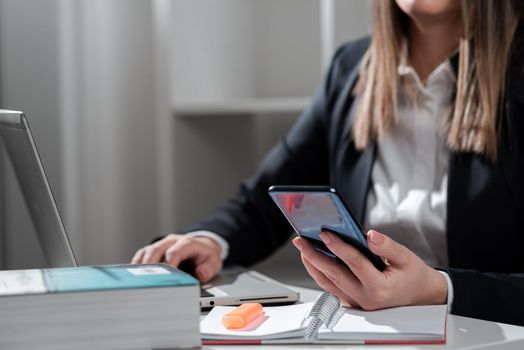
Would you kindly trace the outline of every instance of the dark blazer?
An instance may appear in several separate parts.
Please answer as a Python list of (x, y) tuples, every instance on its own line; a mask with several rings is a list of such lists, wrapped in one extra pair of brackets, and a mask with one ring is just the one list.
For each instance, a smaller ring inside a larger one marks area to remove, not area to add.
[[(452, 313), (459, 315), (524, 325), (524, 95), (523, 76), (524, 56), (516, 50), (510, 65), (507, 81), (507, 92), (499, 125), (497, 162), (491, 162), (483, 157), (472, 153), (451, 153), (449, 163), (447, 209), (447, 233), (449, 266), (446, 270), (453, 281), (454, 295)], [(376, 144), (362, 152), (357, 150), (349, 134), (353, 119), (353, 100), (352, 89), (357, 78), (359, 63), (370, 42), (368, 38), (342, 46), (336, 53), (324, 82), (317, 92), (313, 102), (288, 133), (270, 152), (254, 176), (241, 184), (239, 195), (230, 200), (210, 217), (193, 226), (188, 230), (203, 229), (215, 232), (225, 238), (230, 244), (230, 254), (226, 261), (244, 265), (249, 265), (271, 254), (288, 239), (292, 229), (269, 197), (267, 191), (270, 185), (328, 185), (334, 187), (359, 219), (363, 220), (367, 194), (371, 184), (370, 177), (376, 151)]]

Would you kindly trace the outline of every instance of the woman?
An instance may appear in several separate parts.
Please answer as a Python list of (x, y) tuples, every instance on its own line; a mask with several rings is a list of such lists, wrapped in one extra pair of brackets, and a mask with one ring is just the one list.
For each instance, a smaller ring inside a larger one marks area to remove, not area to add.
[(185, 236), (172, 234), (138, 251), (133, 259), (134, 263), (166, 262), (177, 265), (186, 260), (194, 262), (196, 276), (205, 283), (221, 269), (223, 260), (240, 264), (251, 264), (265, 257), (286, 241), (290, 227), (266, 194), (269, 185), (329, 185), (336, 188), (355, 215), (369, 228), (368, 241), (371, 250), (387, 260), (385, 272), (380, 272), (354, 248), (326, 232), (321, 235), (324, 242), (347, 266), (337, 264), (316, 251), (304, 240), (296, 237), (293, 242), (300, 251), (306, 269), (322, 288), (338, 296), (342, 303), (370, 310), (402, 305), (449, 303), (454, 314), (524, 325), (524, 214), (524, 90), (523, 82), (524, 61), (519, 2), (504, 1), (448, 0), (375, 0), (373, 4), (373, 36), (341, 47), (336, 53), (327, 76), (313, 103), (283, 140), (272, 150), (255, 176), (242, 185), (240, 194), (209, 218), (192, 227)]

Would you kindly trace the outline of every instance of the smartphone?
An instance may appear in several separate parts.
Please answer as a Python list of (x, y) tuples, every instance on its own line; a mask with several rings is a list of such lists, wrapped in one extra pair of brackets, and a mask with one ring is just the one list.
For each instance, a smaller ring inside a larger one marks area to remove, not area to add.
[(319, 235), (321, 231), (331, 232), (356, 248), (371, 261), (378, 270), (382, 271), (386, 268), (383, 259), (371, 252), (367, 243), (367, 238), (362, 227), (334, 189), (326, 186), (271, 186), (268, 191), (271, 197), (299, 236), (309, 241), (319, 251), (340, 262), (339, 258), (334, 255), (320, 239)]

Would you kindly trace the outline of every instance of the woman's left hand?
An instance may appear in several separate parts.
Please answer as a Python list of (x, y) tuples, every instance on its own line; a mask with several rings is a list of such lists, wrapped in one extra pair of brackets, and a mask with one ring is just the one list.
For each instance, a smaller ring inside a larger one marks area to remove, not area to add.
[(320, 236), (322, 240), (331, 251), (345, 263), (341, 264), (314, 249), (307, 241), (299, 237), (292, 241), (301, 252), (302, 260), (307, 270), (321, 288), (337, 296), (343, 305), (349, 305), (367, 310), (372, 310), (405, 305), (416, 305), (445, 304), (447, 300), (447, 283), (445, 278), (441, 273), (425, 264), (418, 256), (404, 246), (397, 243), (385, 235), (375, 231), (368, 231), (368, 246), (373, 253), (387, 259), (385, 271), (380, 272), (362, 253), (333, 234), (323, 231)]

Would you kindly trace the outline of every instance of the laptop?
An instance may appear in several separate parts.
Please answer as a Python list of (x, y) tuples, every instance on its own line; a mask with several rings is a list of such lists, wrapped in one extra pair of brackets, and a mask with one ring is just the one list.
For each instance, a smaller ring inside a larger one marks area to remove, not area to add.
[[(74, 267), (79, 266), (76, 259), (48, 181), (25, 115), (21, 111), (0, 110), (0, 141), (3, 145), (11, 161), (38, 238), (41, 247), (48, 266), (53, 267)], [(225, 269), (216, 277), (207, 284), (202, 287), (200, 303), (202, 308), (208, 308), (217, 305), (236, 305), (247, 302), (255, 302), (268, 304), (292, 303), (299, 300), (299, 293), (272, 279), (255, 271), (234, 267)]]

